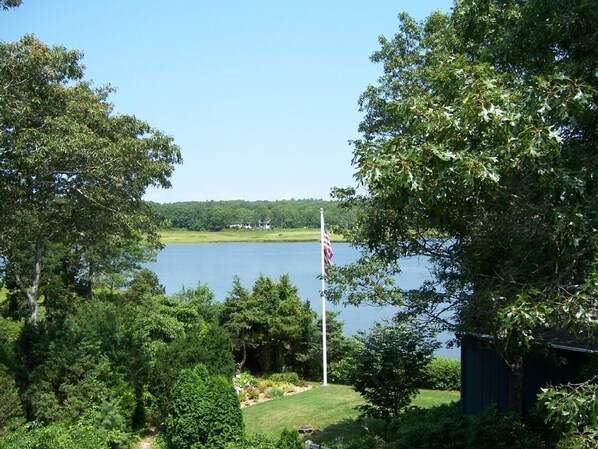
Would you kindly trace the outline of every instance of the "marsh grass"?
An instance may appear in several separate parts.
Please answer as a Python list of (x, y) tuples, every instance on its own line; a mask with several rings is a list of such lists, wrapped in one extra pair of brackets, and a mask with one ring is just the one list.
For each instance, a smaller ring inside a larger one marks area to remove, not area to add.
[[(257, 229), (247, 230), (226, 230), (215, 232), (199, 231), (178, 230), (164, 230), (160, 232), (160, 239), (163, 244), (219, 243), (231, 242), (269, 242), (273, 243), (280, 242), (300, 242), (319, 241), (320, 237), (320, 229), (287, 229), (261, 230)], [(342, 236), (335, 234), (330, 234), (331, 241), (343, 241)]]

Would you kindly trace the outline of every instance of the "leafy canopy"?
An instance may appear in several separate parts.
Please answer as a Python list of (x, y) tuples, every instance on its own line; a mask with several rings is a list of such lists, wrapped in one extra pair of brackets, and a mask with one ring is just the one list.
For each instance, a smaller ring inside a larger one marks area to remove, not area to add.
[(51, 247), (62, 247), (76, 263), (72, 263), (77, 276), (93, 283), (98, 275), (121, 267), (145, 256), (139, 246), (158, 247), (157, 227), (160, 221), (141, 197), (149, 186), (170, 187), (169, 178), (176, 164), (181, 162), (180, 150), (169, 137), (133, 116), (115, 113), (107, 98), (113, 89), (109, 86), (95, 88), (83, 78), (82, 53), (60, 47), (49, 47), (32, 36), (26, 36), (16, 43), (0, 43), (0, 212), (4, 218), (0, 234), (0, 255), (4, 261), (5, 277), (23, 293), (29, 305), (31, 321), (36, 322), (40, 288), (48, 277), (48, 267), (42, 263)]
[(363, 138), (355, 142), (354, 164), (360, 189), (336, 189), (336, 195), (359, 214), (358, 225), (349, 231), (351, 238), (388, 263), (409, 255), (426, 255), (433, 267), (433, 281), (405, 299), (419, 313), (434, 305), (448, 305), (453, 313), (452, 324), (500, 335), (504, 353), (526, 352), (532, 340), (532, 330), (540, 326), (565, 326), (575, 331), (594, 323), (593, 311), (596, 288), (597, 223), (596, 141), (598, 125), (596, 57), (596, 33), (589, 33), (596, 13), (596, 2), (559, 2), (528, 1), (482, 2), (467, 0), (457, 3), (451, 15), (435, 13), (421, 23), (401, 14), (399, 32), (391, 39), (381, 37), (381, 48), (371, 58), (384, 66), (377, 85), (369, 86), (359, 101), (365, 116), (360, 126)]
[[(536, 341), (534, 332), (541, 327), (567, 329), (577, 336), (594, 328), (598, 278), (598, 197), (596, 144), (598, 135), (598, 73), (595, 68), (598, 45), (595, 23), (598, 7), (596, 1), (524, 0), (488, 1), (464, 0), (456, 3), (451, 14), (434, 13), (421, 23), (403, 14), (395, 37), (380, 39), (381, 48), (371, 57), (384, 68), (377, 84), (368, 87), (359, 100), (365, 116), (360, 126), (362, 138), (354, 142), (354, 164), (359, 187), (335, 190), (345, 207), (357, 211), (357, 225), (348, 231), (351, 239), (386, 265), (406, 256), (426, 256), (432, 268), (432, 279), (417, 291), (408, 292), (398, 303), (405, 306), (405, 314), (421, 317), (423, 313), (441, 327), (490, 334), (512, 377), (511, 408), (519, 409), (522, 359)], [(341, 269), (332, 283), (366, 285), (371, 276)], [(374, 300), (383, 297), (374, 290)]]

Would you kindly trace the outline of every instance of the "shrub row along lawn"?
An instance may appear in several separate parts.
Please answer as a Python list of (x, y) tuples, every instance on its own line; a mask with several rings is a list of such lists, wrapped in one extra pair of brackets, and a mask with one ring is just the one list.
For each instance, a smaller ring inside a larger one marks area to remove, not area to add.
[[(363, 435), (365, 431), (357, 421), (359, 413), (356, 407), (364, 403), (360, 395), (349, 386), (337, 385), (331, 385), (325, 386), (318, 385), (305, 392), (272, 400), (244, 408), (243, 415), (247, 433), (252, 434), (259, 433), (275, 436), (279, 435), (286, 428), (296, 429), (302, 425), (309, 425), (318, 431), (309, 438), (320, 443), (333, 440), (337, 437), (343, 436), (346, 441)], [(460, 396), (459, 392), (422, 390), (412, 404), (421, 407), (430, 407), (459, 400)], [(382, 427), (382, 423), (368, 421), (368, 426), (374, 430), (378, 427)]]

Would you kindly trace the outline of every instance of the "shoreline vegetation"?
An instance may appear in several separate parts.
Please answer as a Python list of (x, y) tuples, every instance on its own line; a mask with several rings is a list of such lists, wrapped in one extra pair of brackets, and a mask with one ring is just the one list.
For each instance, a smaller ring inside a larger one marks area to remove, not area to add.
[[(320, 240), (320, 229), (308, 228), (301, 229), (273, 229), (269, 230), (255, 229), (240, 229), (216, 231), (191, 231), (178, 229), (164, 230), (160, 231), (160, 241), (164, 244), (183, 244), (206, 243), (278, 243), (301, 242), (316, 242)], [(345, 242), (343, 236), (339, 234), (329, 233), (330, 238), (332, 242)]]

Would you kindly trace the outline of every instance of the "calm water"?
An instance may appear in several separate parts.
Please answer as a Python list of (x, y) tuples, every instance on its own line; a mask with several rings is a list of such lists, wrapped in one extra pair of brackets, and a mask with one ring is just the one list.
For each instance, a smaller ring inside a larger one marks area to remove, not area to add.
[[(207, 284), (215, 294), (217, 300), (223, 301), (232, 287), (233, 276), (238, 275), (244, 288), (251, 289), (255, 280), (261, 274), (276, 278), (288, 273), (292, 282), (298, 289), (300, 298), (310, 301), (312, 308), (321, 314), (321, 300), (320, 296), (321, 282), (318, 278), (320, 271), (320, 245), (317, 241), (304, 243), (232, 243), (186, 244), (167, 245), (158, 255), (156, 262), (146, 264), (146, 267), (155, 272), (166, 289), (167, 294), (174, 294), (184, 287), (193, 288), (200, 283)], [(350, 336), (359, 330), (367, 330), (377, 321), (391, 317), (396, 309), (392, 307), (377, 308), (369, 306), (353, 307), (334, 306), (327, 302), (327, 310), (341, 311), (340, 319), (344, 322), (345, 333)], [(402, 272), (398, 280), (398, 285), (405, 289), (416, 288), (428, 277), (427, 267), (418, 259), (412, 258), (401, 261)], [(358, 257), (358, 251), (347, 243), (335, 243), (333, 247), (335, 264), (344, 265), (355, 261)], [(458, 350), (443, 350), (438, 354), (458, 358)]]

